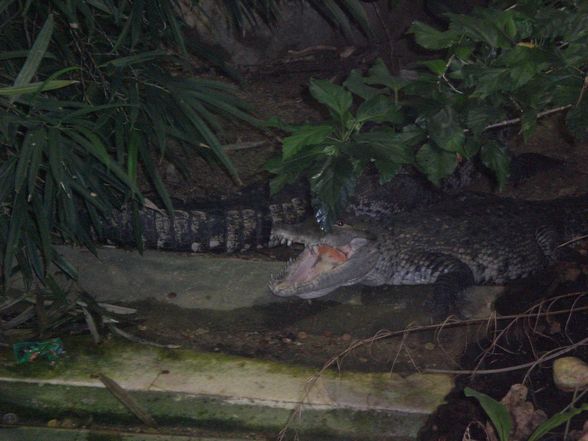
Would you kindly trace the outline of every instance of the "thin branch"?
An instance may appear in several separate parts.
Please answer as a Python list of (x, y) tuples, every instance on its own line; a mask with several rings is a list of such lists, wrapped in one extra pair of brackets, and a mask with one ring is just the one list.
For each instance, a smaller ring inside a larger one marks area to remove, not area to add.
[(588, 337), (574, 344), (566, 346), (554, 352), (545, 354), (538, 359), (527, 363), (503, 368), (480, 370), (482, 369), (466, 370), (454, 370), (432, 369), (423, 369), (422, 373), (449, 374), (457, 375), (470, 374), (482, 375), (487, 374), (494, 374), (513, 371), (533, 367), (543, 362), (551, 360), (571, 351), (580, 346), (588, 344)]
[[(510, 119), (497, 123), (486, 126), (483, 130), (484, 131), (503, 127), (516, 124), (522, 121), (520, 117), (518, 118)], [(572, 107), (572, 105), (566, 105), (544, 111), (537, 114), (537, 118), (540, 118), (556, 113), (566, 110)], [(470, 131), (467, 128), (466, 131)]]

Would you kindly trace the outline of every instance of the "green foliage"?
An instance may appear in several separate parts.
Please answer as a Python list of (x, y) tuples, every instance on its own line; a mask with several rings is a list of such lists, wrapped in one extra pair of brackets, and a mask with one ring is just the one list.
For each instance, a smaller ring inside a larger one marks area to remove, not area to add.
[(390, 179), (403, 164), (412, 164), (437, 185), (455, 170), (461, 159), (480, 155), (481, 162), (494, 173), (499, 187), (503, 187), (509, 176), (509, 155), (506, 147), (497, 140), (492, 125), (515, 118), (525, 139), (532, 134), (543, 111), (568, 109), (567, 122), (569, 131), (578, 138), (587, 137), (588, 101), (583, 95), (588, 67), (588, 8), (578, 2), (570, 1), (525, 0), (517, 3), (494, 1), (489, 8), (475, 10), (470, 16), (447, 13), (448, 29), (439, 30), (422, 23), (415, 23), (410, 29), (418, 44), (431, 51), (441, 51), (422, 63), (410, 79), (392, 75), (380, 60), (364, 75), (355, 69), (340, 86), (321, 80), (311, 80), (310, 91), (313, 97), (328, 109), (330, 117), (327, 121), (295, 127), (280, 126), (292, 134), (285, 139), (282, 158), (271, 162), (269, 169), (278, 175), (271, 184), (274, 190), (303, 176), (310, 181), (316, 209), (322, 209), (322, 227), (327, 229), (336, 218), (353, 188), (353, 184), (369, 162), (373, 162), (380, 172), (383, 181)]
[[(420, 132), (397, 131), (389, 127), (383, 129), (362, 132), (362, 128), (366, 122), (378, 121), (389, 125), (402, 121), (401, 115), (396, 109), (393, 98), (381, 93), (380, 89), (370, 88), (378, 94), (371, 94), (357, 107), (356, 111), (352, 111), (353, 95), (347, 87), (335, 85), (325, 80), (311, 80), (310, 92), (315, 99), (328, 108), (331, 118), (323, 123), (316, 125), (309, 124), (295, 128), (290, 136), (284, 139), (282, 158), (269, 164), (268, 168), (279, 176), (272, 181), (272, 191), (279, 191), (285, 184), (293, 182), (303, 175), (309, 178), (313, 194), (313, 204), (317, 212), (317, 219), (323, 228), (328, 228), (344, 207), (355, 186), (356, 178), (367, 164), (372, 161), (382, 172), (384, 179), (391, 179), (398, 170), (396, 164), (413, 163), (414, 157), (412, 146), (420, 140), (419, 136)], [(350, 77), (366, 88), (368, 83), (356, 72)], [(381, 75), (382, 65), (378, 63), (372, 70), (377, 75)]]
[(170, 140), (187, 149), (212, 152), (233, 176), (238, 179), (235, 169), (223, 151), (218, 135), (224, 118), (256, 123), (245, 104), (235, 96), (236, 88), (225, 83), (189, 77), (183, 73), (191, 69), (182, 34), (175, 1), (121, 0), (115, 2), (57, 1), (28, 1), (7, 0), (1, 3), (0, 68), (0, 249), (5, 282), (19, 270), (29, 283), (35, 276), (46, 285), (51, 282), (46, 273), (48, 263), (54, 263), (72, 278), (76, 273), (56, 252), (52, 244), (54, 238), (66, 243), (80, 243), (93, 250), (92, 229), (100, 234), (102, 219), (127, 202), (136, 214), (143, 200), (137, 182), (140, 167), (152, 182), (169, 210), (174, 208), (155, 166), (157, 158), (163, 156)]
[[(510, 437), (510, 433), (512, 429), (512, 421), (508, 409), (501, 403), (487, 395), (466, 387), (464, 391), (465, 396), (476, 398), (486, 413), (496, 430), (500, 441), (508, 441)], [(555, 414), (551, 417), (539, 425), (529, 437), (527, 441), (538, 441), (552, 430), (566, 423), (574, 417), (588, 410), (588, 403), (584, 403), (578, 407), (572, 407), (568, 410)]]
[[(3, 282), (8, 282), (11, 275), (21, 272), (28, 283), (36, 276), (54, 297), (63, 292), (45, 271), (50, 263), (56, 264), (66, 274), (75, 279), (75, 271), (53, 248), (53, 241), (82, 244), (93, 250), (93, 229), (99, 236), (103, 219), (125, 204), (132, 210), (138, 247), (142, 245), (140, 224), (137, 214), (143, 200), (137, 184), (140, 169), (152, 183), (169, 211), (173, 213), (171, 200), (157, 171), (157, 159), (165, 155), (170, 140), (182, 148), (215, 157), (239, 181), (236, 171), (222, 149), (219, 136), (224, 118), (258, 124), (248, 111), (248, 107), (235, 94), (236, 88), (225, 83), (190, 77), (193, 66), (187, 50), (232, 75), (215, 52), (197, 42), (184, 40), (179, 12), (186, 6), (176, 0), (40, 1), (0, 0), (0, 61), (0, 246)], [(263, 23), (276, 24), (282, 0), (224, 0), (217, 3), (229, 23), (238, 29)], [(308, 1), (344, 32), (351, 33), (352, 26), (358, 26), (370, 35), (365, 12), (359, 0)], [(299, 146), (320, 136), (320, 130), (287, 148), (297, 158)], [(202, 12), (198, 0), (193, 0), (194, 13)]]

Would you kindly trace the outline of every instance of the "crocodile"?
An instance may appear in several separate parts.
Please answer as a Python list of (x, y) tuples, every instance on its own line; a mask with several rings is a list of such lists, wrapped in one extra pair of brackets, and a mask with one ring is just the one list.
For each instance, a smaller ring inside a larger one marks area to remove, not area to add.
[[(274, 245), (288, 240), (276, 240), (275, 230), (282, 225), (293, 225), (312, 218), (308, 186), (303, 183), (292, 184), (276, 195), (270, 195), (268, 182), (251, 185), (223, 200), (214, 199), (194, 200), (189, 202), (175, 201), (174, 205), (176, 209), (173, 217), (153, 205), (145, 207), (138, 212), (144, 247), (175, 251), (199, 252), (203, 251), (222, 252), (238, 252)], [(453, 175), (445, 179), (440, 187), (435, 187), (421, 175), (412, 173), (408, 170), (403, 170), (389, 182), (380, 186), (378, 174), (366, 172), (360, 179), (343, 215), (344, 221), (352, 223), (366, 219), (377, 219), (428, 206), (461, 189), (475, 178), (477, 171), (472, 161), (466, 161), (459, 166)], [(121, 245), (136, 246), (135, 226), (131, 209), (113, 210), (110, 218), (106, 219), (97, 235), (99, 240)], [(538, 165), (544, 168), (553, 167), (553, 159), (529, 159), (527, 155), (520, 155), (513, 160), (512, 165), (522, 164), (525, 172), (533, 174)]]
[[(204, 251), (221, 252), (236, 252), (277, 245), (280, 241), (272, 240), (276, 228), (283, 225), (295, 225), (312, 218), (308, 187), (301, 183), (289, 186), (277, 195), (270, 196), (267, 182), (250, 186), (224, 200), (195, 200), (188, 202), (174, 201), (175, 211), (173, 217), (153, 204), (139, 210), (138, 216), (142, 226), (142, 239), (144, 247), (175, 251), (200, 252)], [(359, 190), (351, 199), (347, 209), (346, 218), (373, 218), (411, 210), (417, 207), (429, 205), (440, 199), (446, 190), (435, 188), (420, 175), (402, 174), (381, 187), (376, 176), (363, 176), (360, 181)], [(134, 246), (136, 242), (132, 210), (123, 208), (112, 212), (102, 225), (97, 239), (119, 245)]]
[(434, 310), (439, 318), (460, 312), (463, 300), (463, 291), (472, 285), (498, 284), (532, 275), (558, 259), (563, 252), (559, 244), (588, 233), (588, 195), (544, 201), (525, 201), (499, 197), (487, 194), (460, 194), (426, 208), (391, 217), (386, 225), (364, 229), (346, 226), (338, 227), (325, 237), (295, 225), (277, 228), (273, 233), (290, 241), (306, 243), (304, 251), (279, 274), (273, 277), (269, 284), (270, 292), (281, 297), (296, 296), (305, 299), (321, 297), (340, 287), (359, 284), (371, 286), (386, 285), (410, 285), (433, 284)]

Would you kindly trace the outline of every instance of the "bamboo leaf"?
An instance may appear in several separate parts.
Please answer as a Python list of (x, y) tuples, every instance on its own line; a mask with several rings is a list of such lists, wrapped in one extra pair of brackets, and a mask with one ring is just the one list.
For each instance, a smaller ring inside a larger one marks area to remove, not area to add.
[(172, 201), (168, 192), (154, 164), (152, 159), (151, 154), (144, 144), (139, 144), (139, 150), (142, 161), (145, 166), (145, 169), (148, 175), (153, 182), (156, 189), (164, 204), (166, 209), (171, 216), (173, 216), (174, 210)]
[(53, 90), (64, 88), (77, 83), (79, 81), (71, 80), (53, 80), (51, 81), (30, 83), (24, 86), (13, 86), (0, 88), (0, 96), (10, 96), (14, 101), (21, 95)]
[(214, 152), (217, 157), (235, 179), (240, 183), (237, 171), (224, 152), (221, 145), (216, 136), (197, 113), (192, 108), (186, 104), (185, 100), (180, 96), (173, 95), (177, 104), (184, 113), (194, 127), (203, 137), (207, 143), (209, 148)]
[[(22, 234), (25, 220), (26, 210), (26, 203), (22, 195), (16, 194), (14, 200), (8, 228), (8, 233), (4, 250), (4, 259), (3, 263), (4, 273), (7, 281), (11, 277), (13, 269), (13, 262), (19, 247), (21, 234)], [(4, 283), (4, 289), (8, 288), (8, 283)]]
[(54, 19), (52, 14), (49, 15), (38, 35), (22, 68), (14, 82), (14, 87), (20, 87), (29, 84), (31, 80), (36, 73), (52, 38), (54, 23)]
[(137, 129), (134, 128), (131, 130), (128, 148), (127, 163), (127, 171), (129, 178), (133, 183), (137, 182), (138, 155), (139, 146), (142, 142), (141, 136)]
[(15, 173), (15, 192), (16, 194), (20, 193), (23, 185), (27, 179), (30, 162), (37, 144), (38, 132), (37, 130), (29, 130), (26, 135), (18, 156), (19, 156), (18, 163)]
[(28, 191), (29, 199), (36, 191), (35, 187), (37, 182), (38, 175), (43, 157), (43, 153), (47, 144), (47, 131), (43, 128), (36, 131), (37, 135), (35, 137), (35, 144), (32, 149), (30, 164), (28, 172)]

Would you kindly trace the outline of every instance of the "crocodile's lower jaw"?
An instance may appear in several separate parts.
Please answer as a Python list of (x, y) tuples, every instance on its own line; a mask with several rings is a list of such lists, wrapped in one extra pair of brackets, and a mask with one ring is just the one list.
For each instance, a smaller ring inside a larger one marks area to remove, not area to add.
[(275, 295), (285, 297), (298, 295), (297, 292), (303, 292), (299, 297), (304, 298), (314, 298), (322, 296), (337, 288), (337, 286), (325, 288), (318, 288), (319, 285), (318, 280), (322, 274), (332, 271), (347, 261), (348, 257), (346, 251), (337, 248), (324, 245), (314, 245), (306, 248), (295, 260), (288, 263), (284, 271), (270, 282), (269, 288)]
[(309, 246), (294, 260), (288, 263), (284, 271), (270, 282), (269, 287), (273, 294), (282, 297), (296, 296), (305, 299), (310, 299), (323, 296), (342, 286), (357, 283), (364, 279), (373, 266), (374, 261), (377, 257), (370, 241), (364, 238), (355, 238), (344, 244), (336, 246), (323, 243)]
[[(301, 294), (297, 294), (296, 297), (303, 299), (307, 299), (308, 300), (317, 298), (322, 297), (339, 288), (339, 286), (336, 286), (324, 289)], [(274, 292), (275, 295), (279, 297), (290, 297), (293, 295), (287, 294), (281, 294), (278, 292)]]

